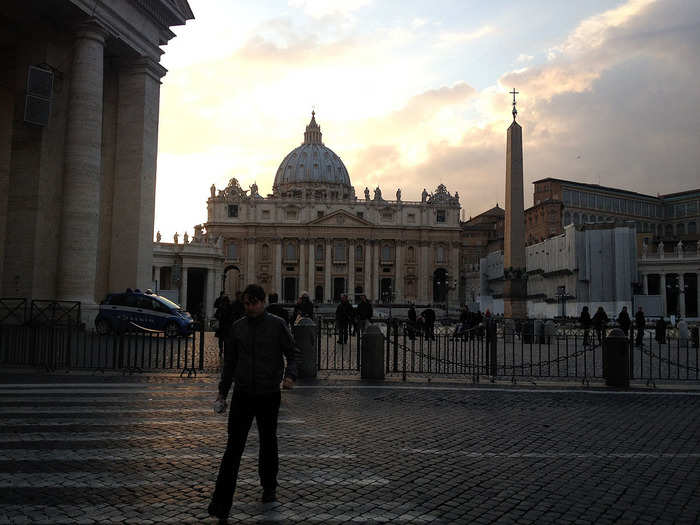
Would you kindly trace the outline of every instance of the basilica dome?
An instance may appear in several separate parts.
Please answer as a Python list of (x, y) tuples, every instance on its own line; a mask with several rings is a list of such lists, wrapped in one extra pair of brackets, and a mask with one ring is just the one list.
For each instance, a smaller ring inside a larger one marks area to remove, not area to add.
[(312, 112), (312, 118), (304, 134), (304, 143), (287, 154), (277, 170), (273, 186), (273, 192), (284, 194), (302, 191), (311, 187), (331, 190), (337, 190), (339, 199), (353, 193), (348, 171), (340, 158), (329, 148), (322, 143), (322, 136), (320, 128), (315, 119), (315, 112)]

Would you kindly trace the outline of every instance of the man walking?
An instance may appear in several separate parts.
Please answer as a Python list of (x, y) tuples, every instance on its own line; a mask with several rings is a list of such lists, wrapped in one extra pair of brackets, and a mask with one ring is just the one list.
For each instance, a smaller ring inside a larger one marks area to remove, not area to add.
[(349, 302), (346, 294), (341, 294), (341, 300), (336, 310), (335, 317), (339, 338), (337, 342), (340, 344), (345, 344), (348, 339), (349, 328), (353, 318), (354, 310), (352, 306)]
[(628, 338), (629, 334), (629, 330), (632, 324), (626, 306), (623, 306), (622, 310), (619, 314), (617, 320), (618, 324)]
[[(277, 422), (280, 403), (280, 382), (284, 376), (284, 388), (292, 388), (297, 370), (295, 345), (288, 327), (283, 320), (265, 311), (265, 292), (259, 285), (251, 284), (244, 290), (242, 303), (245, 309), (245, 316), (233, 324), (226, 337), (224, 364), (218, 390), (217, 403), (224, 403), (235, 377), (235, 383), (228, 420), (228, 438), (225, 452), (222, 459), (214, 492), (208, 510), (209, 515), (225, 520), (230, 512), (241, 459), (250, 427), (254, 418), (257, 422), (260, 443), (258, 467), (260, 481), (263, 488), (262, 502), (276, 501), (277, 475), (278, 471)], [(286, 373), (283, 356), (287, 360)]]
[(643, 343), (644, 332), (646, 324), (645, 318), (643, 310), (640, 305), (636, 314), (635, 315), (635, 319), (636, 339), (635, 345), (641, 347)]
[(359, 327), (360, 331), (364, 332), (371, 323), (373, 315), (373, 309), (366, 296), (362, 294), (360, 303), (357, 307), (357, 315)]

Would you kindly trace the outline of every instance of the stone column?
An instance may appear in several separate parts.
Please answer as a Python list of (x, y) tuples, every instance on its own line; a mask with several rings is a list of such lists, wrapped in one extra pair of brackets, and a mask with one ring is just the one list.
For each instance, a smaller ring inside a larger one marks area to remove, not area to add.
[(375, 241), (373, 245), (372, 268), (372, 285), (374, 300), (378, 302), (382, 299), (379, 295), (381, 290), (379, 285), (380, 275), (380, 241)]
[(394, 287), (394, 301), (398, 304), (403, 302), (404, 287), (403, 272), (403, 241), (397, 241), (395, 245), (395, 272)]
[(70, 87), (65, 137), (63, 202), (61, 217), (61, 239), (59, 249), (57, 288), (57, 297), (61, 300), (78, 300), (88, 304), (94, 304), (98, 247), (100, 192), (103, 98), (104, 46), (107, 32), (95, 23), (87, 23), (78, 29), (73, 48), (74, 52), (70, 78)]
[(325, 245), (325, 255), (324, 278), (324, 297), (326, 302), (331, 302), (333, 298), (331, 286), (332, 258), (332, 244), (331, 240), (326, 240)]
[(180, 305), (183, 309), (187, 309), (187, 296), (188, 274), (188, 267), (183, 265), (182, 268), (181, 280), (180, 291)]
[(246, 266), (247, 270), (246, 275), (246, 281), (245, 286), (256, 283), (255, 258), (256, 238), (249, 238), (247, 241), (247, 257)]
[(161, 279), (161, 267), (156, 265), (154, 265), (154, 280), (156, 283), (156, 288), (155, 292), (161, 288), (162, 288)]
[(274, 258), (274, 282), (273, 289), (278, 293), (280, 302), (284, 301), (283, 294), (283, 290), (281, 278), (282, 258), (282, 250), (281, 239), (276, 239), (274, 246), (275, 251)]
[(371, 252), (372, 248), (371, 241), (366, 241), (364, 245), (365, 264), (364, 273), (364, 294), (371, 302), (372, 298), (372, 273), (371, 269), (372, 267)]
[(644, 274), (642, 275), (643, 281), (643, 293), (644, 295), (648, 295), (648, 274)]
[(348, 299), (351, 304), (355, 302), (354, 300), (355, 278), (355, 243), (352, 241), (348, 241), (348, 265), (347, 263), (348, 272), (347, 289)]
[(298, 271), (299, 279), (299, 291), (302, 291), (306, 289), (306, 254), (307, 250), (304, 241), (299, 240), (299, 267)]
[(678, 275), (679, 293), (679, 310), (681, 318), (685, 318), (686, 314), (685, 289), (684, 274), (680, 271)]
[(432, 302), (432, 297), (430, 297), (428, 292), (429, 288), (429, 283), (432, 276), (430, 271), (429, 258), (429, 252), (430, 246), (426, 241), (420, 244), (420, 255), (419, 274), (418, 279), (419, 287), (418, 300), (424, 303), (428, 303)]
[(122, 289), (127, 286), (143, 286), (152, 263), (158, 133), (160, 81), (167, 71), (153, 59), (143, 57), (133, 60), (119, 62), (118, 76), (118, 99), (114, 172), (112, 223), (110, 257), (110, 289)]
[(448, 287), (448, 291), (451, 308), (457, 309), (460, 305), (459, 294), (459, 243), (453, 243), (450, 254), (450, 267)]
[(667, 315), (666, 292), (666, 281), (665, 274), (661, 272), (660, 277), (660, 291), (662, 306), (662, 315), (665, 316)]
[(309, 239), (309, 254), (308, 277), (308, 291), (310, 298), (314, 299), (315, 287), (315, 269), (316, 265), (315, 254), (315, 239)]
[(204, 296), (203, 303), (204, 301), (204, 313), (207, 320), (213, 318), (214, 313), (213, 304), (216, 299), (217, 295), (215, 293), (215, 279), (214, 270), (210, 268), (207, 269), (206, 278)]

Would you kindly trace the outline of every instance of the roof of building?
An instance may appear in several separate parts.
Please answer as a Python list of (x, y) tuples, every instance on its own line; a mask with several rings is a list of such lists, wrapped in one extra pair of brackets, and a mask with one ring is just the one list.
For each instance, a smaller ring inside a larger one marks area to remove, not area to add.
[(549, 177), (533, 181), (533, 184), (550, 181), (565, 183), (566, 184), (584, 187), (594, 190), (622, 193), (646, 198), (657, 199), (660, 197), (655, 196), (622, 189), (594, 184), (580, 182), (556, 178)]
[(278, 169), (274, 180), (273, 189), (283, 185), (305, 183), (342, 185), (350, 187), (351, 183), (348, 172), (340, 157), (322, 143), (322, 134), (320, 128), (315, 119), (315, 112), (312, 112), (312, 117), (304, 132), (304, 143), (286, 155)]

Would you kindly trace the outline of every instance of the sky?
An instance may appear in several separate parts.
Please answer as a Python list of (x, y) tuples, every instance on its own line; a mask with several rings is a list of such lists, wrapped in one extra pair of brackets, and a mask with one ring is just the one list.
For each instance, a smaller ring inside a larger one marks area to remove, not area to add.
[(256, 182), (262, 195), (271, 193), (276, 170), (288, 152), (300, 145), (313, 108), (325, 142), (345, 163), (357, 196), (378, 186), (389, 199), (401, 188), (403, 200), (419, 200), (423, 187), (432, 193), (442, 182), (451, 193), (458, 192), (467, 218), (504, 203), (506, 131), (512, 120), (512, 88), (518, 89), (518, 121), (523, 128), (525, 205), (532, 205), (532, 181), (549, 177), (606, 185), (653, 195), (700, 188), (700, 2), (695, 0), (588, 0), (584, 1), (534, 0), (527, 2), (496, 0), (268, 0), (261, 1), (188, 0), (196, 18), (173, 30), (178, 35), (165, 46), (162, 63), (168, 70), (161, 87), (155, 227), (167, 240), (206, 221), (206, 203), (212, 183), (222, 190), (234, 176), (244, 189)]

